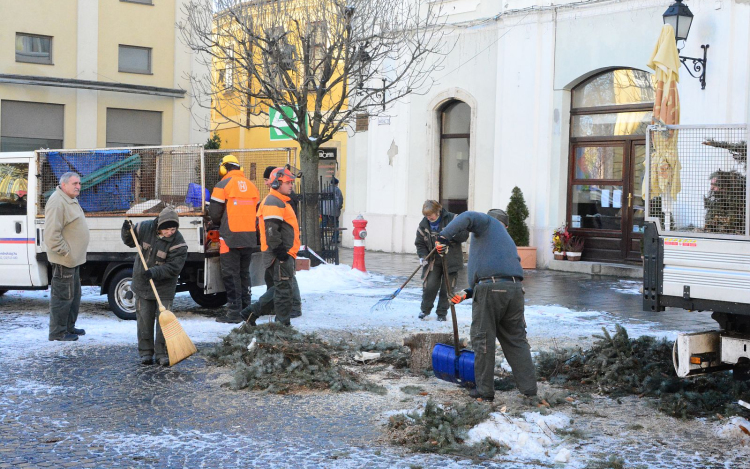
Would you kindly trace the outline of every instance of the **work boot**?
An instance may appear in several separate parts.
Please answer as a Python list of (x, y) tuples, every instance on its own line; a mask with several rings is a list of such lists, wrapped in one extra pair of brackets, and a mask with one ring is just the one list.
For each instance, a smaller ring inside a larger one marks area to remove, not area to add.
[(69, 333), (62, 334), (64, 335), (53, 337), (49, 337), (49, 341), (77, 341), (78, 339), (78, 335)]
[(419, 319), (424, 320), (428, 315), (429, 317), (430, 312), (424, 312), (424, 311), (420, 313), (418, 317)]
[(302, 316), (302, 312), (300, 311), (292, 311), (290, 315), (290, 318), (297, 318)]
[(246, 320), (246, 323), (251, 326), (255, 327), (257, 325), (256, 322), (258, 318), (258, 317), (251, 313)]
[(74, 328), (70, 330), (69, 333), (74, 334), (78, 336), (82, 336), (86, 334), (85, 330), (84, 329)]
[(230, 311), (224, 316), (216, 318), (216, 322), (227, 323), (232, 323), (234, 324), (243, 322), (243, 319), (238, 312), (234, 311)]
[(484, 402), (493, 402), (494, 400), (494, 396), (482, 396), (476, 388), (472, 388), (469, 392), (469, 396), (479, 401)]
[(170, 359), (167, 357), (162, 357), (157, 360), (157, 361), (160, 366), (162, 366), (166, 367), (170, 366)]
[(437, 321), (441, 321), (443, 322), (447, 321), (447, 316), (442, 316), (438, 315), (437, 320)]
[(141, 359), (141, 365), (152, 365), (154, 362), (152, 357), (150, 356), (142, 356)]

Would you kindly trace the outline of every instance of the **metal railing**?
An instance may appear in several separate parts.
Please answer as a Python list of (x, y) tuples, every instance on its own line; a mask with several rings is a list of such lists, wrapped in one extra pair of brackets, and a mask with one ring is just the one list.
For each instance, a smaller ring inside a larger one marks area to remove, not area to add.
[(649, 126), (647, 136), (646, 173), (644, 183), (646, 206), (646, 216), (659, 221), (663, 230), (676, 235), (750, 239), (750, 193), (747, 183), (747, 125), (699, 125)]

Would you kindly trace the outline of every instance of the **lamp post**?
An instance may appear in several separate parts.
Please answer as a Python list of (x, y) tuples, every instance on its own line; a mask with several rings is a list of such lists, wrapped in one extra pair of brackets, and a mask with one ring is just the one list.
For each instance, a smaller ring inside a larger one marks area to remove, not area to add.
[[(371, 97), (380, 98), (383, 111), (386, 109), (386, 79), (382, 77), (382, 88), (372, 88), (364, 86), (362, 74), (362, 67), (368, 64), (372, 60), (369, 54), (364, 48), (369, 44), (366, 42), (364, 46), (359, 46), (353, 54), (354, 60), (358, 62), (358, 82), (354, 92), (357, 96), (370, 94)], [(347, 6), (344, 10), (344, 14), (347, 24), (346, 26), (347, 40), (346, 48), (347, 52), (347, 57), (349, 57), (349, 51), (351, 44), (352, 29), (351, 24), (355, 11), (354, 6)]]
[[(683, 41), (683, 46), (687, 39), (693, 19), (693, 15), (687, 5), (683, 4), (683, 0), (675, 0), (675, 3), (668, 8), (663, 15), (664, 24), (669, 24), (674, 28), (676, 41)], [(701, 84), (701, 89), (705, 89), (706, 83), (705, 74), (706, 76), (707, 55), (708, 43), (700, 46), (703, 50), (703, 59), (683, 56), (679, 56), (680, 61), (686, 68), (689, 74), (694, 78), (698, 78)], [(691, 61), (693, 67), (688, 66), (687, 61)]]

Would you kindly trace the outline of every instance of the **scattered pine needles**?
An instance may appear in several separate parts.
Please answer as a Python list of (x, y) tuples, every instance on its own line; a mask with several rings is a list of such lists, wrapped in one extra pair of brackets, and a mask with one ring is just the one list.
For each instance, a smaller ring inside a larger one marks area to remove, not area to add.
[(739, 399), (750, 400), (750, 386), (745, 382), (735, 381), (730, 371), (688, 378), (676, 377), (672, 363), (672, 344), (665, 340), (646, 336), (631, 340), (623, 327), (617, 324), (614, 336), (603, 329), (603, 334), (595, 336), (597, 340), (590, 350), (572, 349), (562, 349), (541, 352), (536, 356), (537, 376), (555, 383), (592, 389), (616, 397), (627, 395), (647, 396), (656, 398), (656, 408), (669, 415), (682, 418), (707, 416), (719, 412), (726, 416), (736, 414), (740, 409), (734, 404)]
[(473, 401), (468, 403), (455, 405), (449, 404), (442, 406), (429, 399), (422, 412), (415, 411), (408, 414), (398, 414), (390, 417), (387, 427), (389, 435), (391, 441), (417, 452), (459, 455), (479, 459), (488, 459), (507, 451), (506, 447), (490, 439), (486, 439), (477, 444), (469, 446), (465, 444), (469, 430), (489, 417), (491, 410), (490, 405)]
[(376, 362), (378, 366), (391, 365), (395, 368), (408, 366), (408, 349), (404, 349), (401, 345), (381, 342), (365, 344), (349, 343), (329, 344), (313, 334), (304, 334), (291, 328), (273, 322), (255, 327), (244, 325), (234, 329), (213, 349), (206, 353), (210, 360), (221, 366), (233, 366), (233, 378), (227, 385), (232, 389), (238, 390), (246, 388), (281, 394), (305, 390), (330, 390), (335, 392), (358, 391), (367, 391), (383, 394), (385, 389), (365, 379), (363, 375), (354, 370), (359, 365), (351, 359), (354, 353), (361, 350), (381, 352), (381, 358)]

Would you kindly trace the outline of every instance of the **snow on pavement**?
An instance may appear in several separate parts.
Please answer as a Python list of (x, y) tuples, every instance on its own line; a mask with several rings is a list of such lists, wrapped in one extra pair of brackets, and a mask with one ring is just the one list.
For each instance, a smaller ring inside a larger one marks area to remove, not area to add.
[(487, 438), (491, 439), (509, 448), (508, 456), (520, 459), (542, 461), (554, 464), (559, 458), (564, 463), (569, 461), (571, 454), (570, 450), (562, 446), (562, 440), (555, 434), (555, 430), (564, 429), (570, 426), (571, 420), (567, 415), (560, 413), (555, 413), (543, 415), (538, 412), (525, 412), (522, 418), (511, 417), (501, 411), (490, 414), (490, 418), (469, 430), (467, 444), (476, 444)]
[[(421, 289), (417, 286), (406, 288), (391, 302), (389, 308), (375, 311), (371, 310), (378, 300), (393, 294), (401, 280), (393, 281), (379, 275), (359, 272), (345, 265), (321, 265), (310, 270), (298, 272), (298, 279), (303, 301), (303, 316), (293, 321), (294, 326), (305, 333), (322, 330), (369, 331), (387, 328), (404, 333), (450, 331), (450, 322), (437, 322), (434, 312), (424, 321), (417, 318), (420, 309)], [(136, 322), (119, 320), (108, 309), (106, 296), (100, 295), (97, 287), (83, 287), (82, 310), (76, 326), (86, 329), (87, 334), (74, 343), (48, 342), (47, 337), (48, 315), (47, 311), (48, 291), (10, 291), (0, 298), (0, 307), (7, 311), (18, 301), (22, 301), (21, 306), (34, 310), (15, 313), (12, 323), (14, 334), (0, 337), (0, 355), (22, 355), (31, 351), (56, 350), (66, 347), (76, 348), (107, 345), (135, 345)], [(585, 338), (601, 333), (602, 326), (613, 332), (618, 319), (609, 313), (600, 311), (576, 311), (556, 305), (526, 305), (526, 318), (530, 340), (538, 339), (552, 347), (558, 338)], [(187, 293), (177, 293), (173, 307), (183, 327), (195, 343), (217, 342), (236, 325), (215, 322), (213, 318), (190, 312), (197, 308)], [(655, 332), (655, 323), (643, 322), (622, 323), (633, 338), (644, 334), (676, 337), (676, 332)], [(468, 337), (471, 320), (471, 301), (456, 306), (458, 324), (462, 335)], [(253, 297), (256, 298), (265, 291), (264, 287), (253, 287)], [(270, 316), (259, 321), (271, 320)]]

